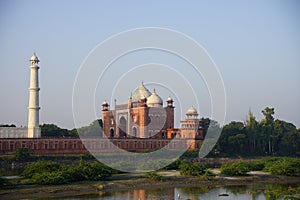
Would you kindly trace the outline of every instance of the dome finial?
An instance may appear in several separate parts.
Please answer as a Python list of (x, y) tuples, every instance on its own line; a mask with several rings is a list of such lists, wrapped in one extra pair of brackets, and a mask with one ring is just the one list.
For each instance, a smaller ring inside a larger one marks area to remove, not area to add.
[(34, 53), (30, 59), (30, 63), (33, 64), (38, 64), (39, 62), (38, 56), (37, 58), (35, 51)]

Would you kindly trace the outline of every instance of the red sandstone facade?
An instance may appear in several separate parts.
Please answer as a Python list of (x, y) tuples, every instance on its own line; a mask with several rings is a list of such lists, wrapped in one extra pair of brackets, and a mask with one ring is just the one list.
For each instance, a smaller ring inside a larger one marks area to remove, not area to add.
[[(90, 139), (68, 138), (9, 138), (5, 139), (0, 139), (0, 154), (13, 154), (14, 150), (20, 148), (28, 148), (31, 153), (37, 155), (49, 155), (80, 154), (84, 154), (88, 153), (87, 148), (92, 152), (105, 152), (109, 153), (114, 145), (124, 150), (140, 152), (149, 151), (156, 149), (162, 148), (169, 144), (171, 140), (165, 139), (126, 139), (128, 140), (120, 139), (112, 139), (108, 140), (102, 139)], [(199, 148), (201, 144), (201, 140), (185, 140), (183, 143), (182, 140), (178, 140), (179, 141), (174, 140), (169, 148), (174, 150), (179, 149), (185, 148), (187, 143), (189, 145), (189, 149), (195, 149)]]
[(143, 84), (138, 88), (136, 89), (129, 99), (128, 104), (116, 105), (114, 110), (110, 110), (110, 105), (105, 101), (102, 105), (102, 110), (103, 132), (105, 136), (112, 139), (116, 138), (121, 139), (145, 138), (150, 139), (170, 139), (177, 138), (201, 140), (203, 139), (202, 121), (197, 118), (199, 113), (193, 108), (188, 111), (186, 120), (181, 121), (182, 129), (174, 128), (174, 108), (172, 98), (168, 97), (166, 107), (163, 107), (163, 101), (155, 91), (151, 94), (147, 88)]

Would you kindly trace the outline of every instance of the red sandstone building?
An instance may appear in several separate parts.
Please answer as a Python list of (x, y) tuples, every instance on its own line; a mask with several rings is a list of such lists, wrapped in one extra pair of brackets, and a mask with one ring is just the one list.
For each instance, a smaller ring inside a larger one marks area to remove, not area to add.
[(44, 155), (47, 154), (83, 154), (88, 152), (86, 149), (90, 151), (107, 150), (112, 149), (112, 145), (122, 149), (139, 152), (149, 151), (164, 147), (169, 144), (172, 140), (174, 141), (170, 147), (172, 149), (183, 149), (182, 140), (189, 144), (189, 149), (198, 149), (203, 139), (203, 133), (202, 122), (198, 117), (197, 110), (193, 107), (189, 108), (186, 114), (186, 118), (180, 122), (181, 128), (174, 128), (174, 107), (172, 98), (169, 97), (166, 101), (167, 105), (163, 108), (163, 100), (155, 91), (151, 94), (147, 88), (142, 84), (131, 96), (127, 104), (115, 105), (115, 110), (110, 110), (110, 105), (106, 102), (102, 103), (103, 136), (110, 139), (99, 139), (59, 138), (0, 138), (0, 154), (12, 154), (15, 149), (20, 148), (28, 148), (34, 154)]
[(115, 110), (110, 110), (110, 105), (105, 101), (103, 102), (102, 107), (103, 132), (106, 137), (113, 139), (125, 139), (127, 140), (140, 138), (144, 140), (151, 139), (157, 139), (155, 140), (165, 139), (169, 140), (174, 138), (181, 139), (195, 140), (195, 145), (191, 149), (198, 148), (203, 138), (203, 133), (202, 121), (198, 117), (197, 111), (193, 106), (186, 112), (186, 119), (181, 121), (181, 128), (174, 128), (174, 109), (173, 100), (170, 96), (166, 101), (167, 105), (163, 108), (163, 100), (155, 91), (151, 94), (149, 90), (143, 84), (137, 88), (130, 97), (127, 104), (115, 105)]

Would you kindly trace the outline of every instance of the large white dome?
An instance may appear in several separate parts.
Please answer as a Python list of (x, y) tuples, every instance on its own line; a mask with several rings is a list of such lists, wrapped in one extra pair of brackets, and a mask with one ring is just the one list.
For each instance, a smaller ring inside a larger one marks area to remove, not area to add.
[(148, 99), (148, 98), (151, 94), (149, 90), (143, 85), (143, 82), (141, 86), (140, 86), (133, 92), (132, 97), (132, 102), (139, 102), (142, 97), (144, 97)]
[(155, 91), (151, 94), (152, 95), (148, 97), (147, 102), (147, 106), (150, 107), (161, 107), (163, 105), (163, 101), (161, 97), (159, 97)]

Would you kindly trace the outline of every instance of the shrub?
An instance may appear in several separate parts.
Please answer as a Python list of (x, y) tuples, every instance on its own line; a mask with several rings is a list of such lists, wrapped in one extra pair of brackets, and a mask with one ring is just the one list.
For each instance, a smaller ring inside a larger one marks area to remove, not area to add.
[(204, 165), (197, 163), (191, 163), (185, 162), (181, 162), (181, 164), (179, 166), (179, 170), (181, 175), (196, 176), (200, 176), (205, 174), (206, 172), (206, 167)]
[(28, 165), (24, 171), (22, 172), (21, 176), (25, 177), (26, 178), (31, 178), (33, 175), (38, 174), (42, 174), (44, 172), (50, 172), (57, 171), (59, 169), (60, 165), (57, 163), (49, 161), (38, 161), (33, 163), (32, 163)]
[(153, 171), (151, 172), (147, 172), (145, 175), (145, 177), (151, 180), (158, 181), (163, 181), (163, 177), (155, 172)]
[(257, 161), (249, 162), (247, 163), (248, 165), (249, 170), (252, 171), (258, 171), (263, 170), (265, 166), (265, 162), (263, 160), (259, 160)]
[(267, 171), (273, 174), (289, 176), (296, 176), (300, 174), (300, 159), (294, 158), (281, 158), (279, 159), (278, 159), (273, 162), (266, 162), (265, 166), (264, 171)]
[(66, 173), (61, 171), (56, 171), (52, 172), (47, 172), (37, 173), (32, 176), (29, 182), (30, 183), (37, 184), (50, 185), (54, 185), (63, 184), (69, 182), (68, 178)]
[(63, 172), (64, 172), (64, 176), (67, 181), (70, 182), (85, 180), (85, 177), (83, 177), (82, 172), (82, 170), (81, 170), (79, 165), (73, 166), (62, 165), (60, 170)]
[(29, 179), (28, 183), (39, 184), (47, 184), (51, 185), (56, 184), (62, 184), (75, 181), (88, 180), (93, 180), (95, 181), (104, 179), (112, 175), (112, 170), (101, 163), (97, 162), (93, 162), (83, 163), (82, 160), (78, 164), (74, 166), (64, 165), (49, 161), (39, 161), (28, 165), (21, 175), (22, 176)]
[(79, 165), (81, 172), (81, 176), (86, 180), (93, 180), (95, 181), (104, 179), (111, 176), (112, 172), (112, 170), (106, 166), (101, 163), (95, 161), (95, 162), (86, 163), (82, 164), (84, 163), (79, 164)]
[(15, 148), (14, 155), (16, 160), (18, 160), (22, 161), (27, 160), (31, 158), (30, 152), (29, 152), (28, 148), (17, 148), (16, 150)]
[(182, 158), (198, 158), (199, 156), (199, 152), (194, 150), (189, 150), (185, 152), (184, 153), (181, 157)]
[(247, 163), (246, 163), (242, 161), (238, 161), (240, 162), (229, 163), (223, 164), (220, 169), (222, 174), (224, 174), (234, 176), (241, 175), (245, 175), (250, 171)]

